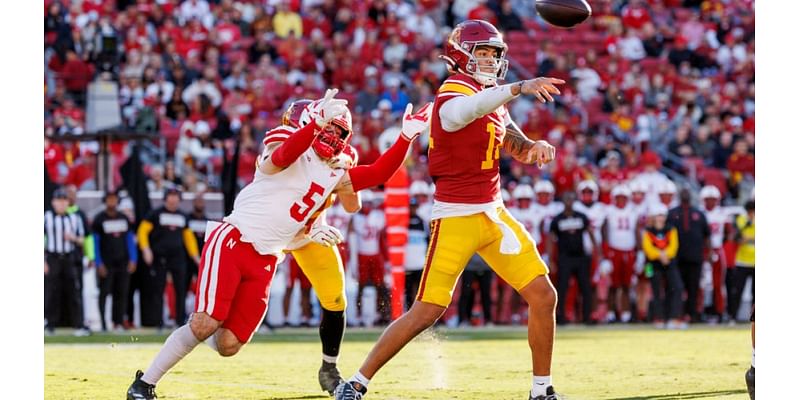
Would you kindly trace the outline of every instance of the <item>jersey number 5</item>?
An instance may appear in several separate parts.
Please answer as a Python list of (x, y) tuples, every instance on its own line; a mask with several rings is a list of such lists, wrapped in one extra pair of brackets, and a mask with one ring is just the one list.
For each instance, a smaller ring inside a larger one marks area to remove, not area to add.
[(305, 209), (300, 203), (294, 203), (289, 211), (292, 218), (299, 222), (303, 222), (311, 210), (317, 204), (313, 196), (317, 194), (321, 196), (324, 194), (324, 188), (320, 185), (314, 182), (312, 182), (309, 189), (302, 199), (302, 203), (305, 205)]
[(481, 169), (492, 169), (494, 166), (494, 161), (499, 159), (499, 152), (500, 146), (495, 146), (496, 136), (495, 125), (490, 121), (487, 125), (487, 130), (489, 139), (488, 143), (488, 147), (486, 151), (486, 159), (482, 161)]

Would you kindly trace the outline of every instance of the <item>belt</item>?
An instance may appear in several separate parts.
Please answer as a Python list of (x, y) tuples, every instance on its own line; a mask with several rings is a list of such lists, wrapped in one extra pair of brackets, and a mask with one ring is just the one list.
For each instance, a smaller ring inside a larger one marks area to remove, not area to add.
[(72, 252), (66, 253), (65, 253), (45, 252), (46, 255), (51, 257), (62, 258), (66, 258), (72, 256)]

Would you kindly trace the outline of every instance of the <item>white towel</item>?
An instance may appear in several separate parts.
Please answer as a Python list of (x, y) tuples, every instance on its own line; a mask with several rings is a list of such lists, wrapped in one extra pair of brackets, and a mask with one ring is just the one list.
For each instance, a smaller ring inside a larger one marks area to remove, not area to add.
[(515, 233), (510, 226), (501, 220), (498, 211), (501, 208), (493, 208), (495, 209), (484, 211), (488, 218), (498, 225), (502, 233), (500, 249), (501, 254), (515, 255), (520, 253), (522, 245)]

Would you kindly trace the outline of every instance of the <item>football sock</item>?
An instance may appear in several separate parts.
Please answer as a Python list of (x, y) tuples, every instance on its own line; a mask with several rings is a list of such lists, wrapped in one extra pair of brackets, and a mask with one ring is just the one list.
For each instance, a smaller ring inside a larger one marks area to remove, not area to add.
[(206, 339), (205, 342), (211, 349), (218, 353), (219, 353), (219, 350), (217, 342), (217, 336), (220, 331), (218, 329), (217, 331)]
[(345, 328), (345, 315), (344, 311), (330, 311), (322, 308), (322, 316), (319, 329), (319, 334), (322, 345), (323, 360), (329, 363), (336, 363), (338, 359), (341, 344)]
[(156, 357), (143, 375), (142, 380), (147, 383), (155, 385), (163, 376), (166, 372), (192, 351), (199, 343), (191, 329), (189, 323), (177, 329), (168, 337), (160, 351)]
[(359, 383), (366, 388), (368, 385), (370, 381), (371, 380), (367, 378), (359, 371), (358, 371), (350, 378), (349, 382), (357, 382)]
[(546, 391), (548, 387), (552, 385), (551, 376), (533, 376), (532, 387), (532, 395), (535, 396), (543, 395), (547, 395)]

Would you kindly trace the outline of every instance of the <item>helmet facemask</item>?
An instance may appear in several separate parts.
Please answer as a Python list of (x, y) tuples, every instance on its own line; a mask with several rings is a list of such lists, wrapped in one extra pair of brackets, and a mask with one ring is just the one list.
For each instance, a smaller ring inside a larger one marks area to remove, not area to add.
[[(466, 65), (465, 72), (471, 75), (476, 81), (485, 86), (495, 85), (498, 79), (504, 80), (508, 69), (508, 60), (505, 59), (506, 47), (504, 43), (500, 42), (482, 41), (484, 42), (464, 43), (465, 47), (471, 47), (471, 49), (459, 49), (468, 53), (469, 60)], [(479, 50), (490, 50), (494, 50), (494, 56), (490, 57), (477, 57), (476, 54)], [(482, 69), (491, 68), (490, 72), (481, 71)]]
[(351, 130), (341, 121), (337, 118), (328, 125), (314, 140), (312, 147), (319, 157), (325, 160), (331, 159), (339, 155), (347, 146), (350, 140), (351, 134)]

